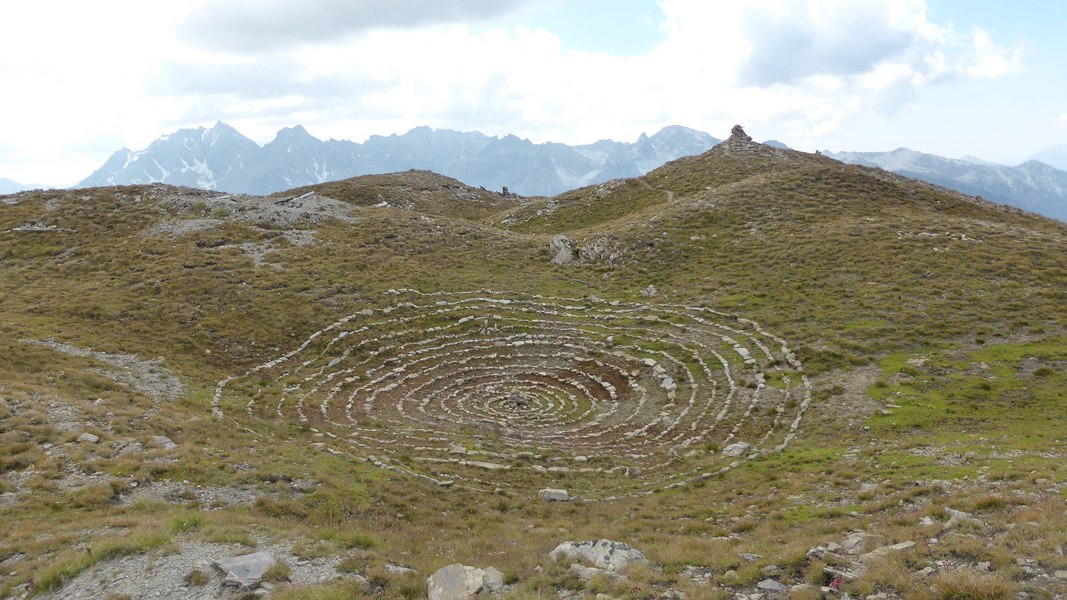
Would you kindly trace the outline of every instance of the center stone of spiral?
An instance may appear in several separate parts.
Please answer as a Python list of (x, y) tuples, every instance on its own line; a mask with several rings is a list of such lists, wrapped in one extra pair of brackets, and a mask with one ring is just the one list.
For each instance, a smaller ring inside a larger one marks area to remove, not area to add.
[(511, 393), (509, 397), (509, 402), (512, 409), (519, 410), (526, 410), (529, 406), (529, 402), (523, 394), (519, 390), (515, 389)]

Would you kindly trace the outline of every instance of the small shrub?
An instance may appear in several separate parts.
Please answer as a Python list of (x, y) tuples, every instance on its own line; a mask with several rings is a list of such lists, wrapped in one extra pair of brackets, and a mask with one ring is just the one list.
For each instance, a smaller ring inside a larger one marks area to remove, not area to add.
[(285, 561), (277, 561), (264, 572), (262, 579), (265, 581), (276, 583), (281, 582), (286, 582), (290, 581), (291, 573), (291, 568)]
[(375, 539), (369, 535), (358, 533), (353, 533), (346, 536), (345, 544), (347, 549), (368, 549), (374, 547), (377, 543)]
[(198, 569), (194, 569), (185, 575), (183, 581), (187, 587), (200, 587), (206, 585), (210, 580), (210, 576)]
[(972, 571), (962, 570), (938, 575), (934, 581), (932, 587), (934, 600), (999, 600), (1011, 598), (1016, 590), (1013, 583), (997, 575), (976, 573)]
[(185, 512), (176, 515), (171, 518), (168, 523), (169, 531), (173, 534), (183, 533), (197, 529), (203, 524), (204, 518), (202, 514), (198, 512)]

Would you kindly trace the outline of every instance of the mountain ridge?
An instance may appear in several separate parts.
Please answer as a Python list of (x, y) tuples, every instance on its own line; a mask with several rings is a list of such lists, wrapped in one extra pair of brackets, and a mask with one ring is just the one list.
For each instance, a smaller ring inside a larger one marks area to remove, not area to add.
[[(158, 182), (229, 192), (265, 195), (294, 188), (363, 175), (425, 169), (453, 177), (471, 185), (499, 191), (505, 189), (523, 196), (552, 196), (589, 185), (641, 176), (674, 159), (701, 154), (721, 141), (704, 132), (677, 125), (667, 126), (650, 136), (643, 133), (632, 143), (607, 139), (575, 146), (553, 142), (535, 143), (512, 134), (497, 136), (418, 126), (403, 134), (373, 135), (362, 143), (334, 139), (318, 140), (301, 125), (282, 128), (269, 143), (261, 146), (220, 120), (211, 127), (183, 129), (160, 137), (140, 152), (122, 148), (75, 188)], [(1067, 222), (1067, 172), (1032, 160), (1016, 166), (998, 165), (970, 156), (955, 160), (902, 147), (888, 152), (826, 151), (825, 155), (846, 162), (876, 167), (1027, 210)], [(781, 141), (767, 140), (767, 147), (788, 149)]]
[(823, 152), (828, 156), (848, 163), (879, 168), (946, 187), (961, 192), (1017, 207), (1063, 221), (1067, 221), (1067, 173), (1042, 162), (1030, 160), (1013, 167), (988, 163), (979, 163), (972, 160), (947, 158), (902, 147), (888, 152)]
[(512, 192), (529, 196), (552, 195), (578, 187), (618, 178), (636, 176), (681, 156), (705, 151), (720, 141), (708, 134), (677, 125), (667, 126), (651, 136), (643, 134), (633, 143), (602, 140), (586, 145), (571, 146), (553, 142), (536, 144), (511, 134), (501, 137), (420, 126), (400, 135), (371, 136), (363, 143), (332, 139), (319, 141), (300, 125), (280, 129), (273, 140), (262, 147), (221, 121), (210, 128), (187, 128), (158, 138), (144, 150), (134, 152), (124, 147), (112, 155), (101, 167), (77, 184), (76, 188), (159, 182), (237, 193), (269, 194), (295, 187), (365, 175), (402, 171), (413, 168), (431, 170), (471, 184), (497, 190), (508, 187)]

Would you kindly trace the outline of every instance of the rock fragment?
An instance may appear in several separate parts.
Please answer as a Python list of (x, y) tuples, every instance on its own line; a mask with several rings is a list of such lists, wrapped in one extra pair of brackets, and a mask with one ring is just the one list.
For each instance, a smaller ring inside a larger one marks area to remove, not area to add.
[(746, 442), (736, 442), (725, 447), (722, 451), (722, 456), (735, 457), (740, 457), (747, 453), (751, 446)]
[(236, 587), (240, 590), (251, 590), (257, 588), (265, 572), (277, 562), (272, 554), (268, 552), (261, 551), (255, 553), (221, 559), (214, 562), (213, 566), (222, 572), (224, 576), (223, 585)]
[(538, 496), (541, 500), (548, 501), (569, 501), (571, 498), (568, 491), (564, 489), (545, 488), (538, 491)]

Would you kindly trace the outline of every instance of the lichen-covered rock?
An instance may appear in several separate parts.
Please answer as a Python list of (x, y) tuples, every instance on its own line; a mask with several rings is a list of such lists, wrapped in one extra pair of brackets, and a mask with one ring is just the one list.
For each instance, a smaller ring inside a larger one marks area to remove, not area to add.
[(569, 541), (560, 544), (549, 555), (553, 561), (568, 561), (585, 560), (602, 569), (612, 572), (616, 572), (625, 567), (632, 564), (650, 564), (640, 551), (627, 544), (604, 539), (596, 541), (583, 541), (579, 542)]
[(427, 592), (429, 600), (466, 600), (489, 594), (503, 589), (503, 574), (493, 567), (482, 569), (455, 563), (440, 569), (427, 578)]
[(574, 261), (575, 257), (575, 243), (564, 235), (555, 235), (550, 239), (549, 246), (549, 251), (552, 257), (551, 263), (561, 265), (568, 264)]

